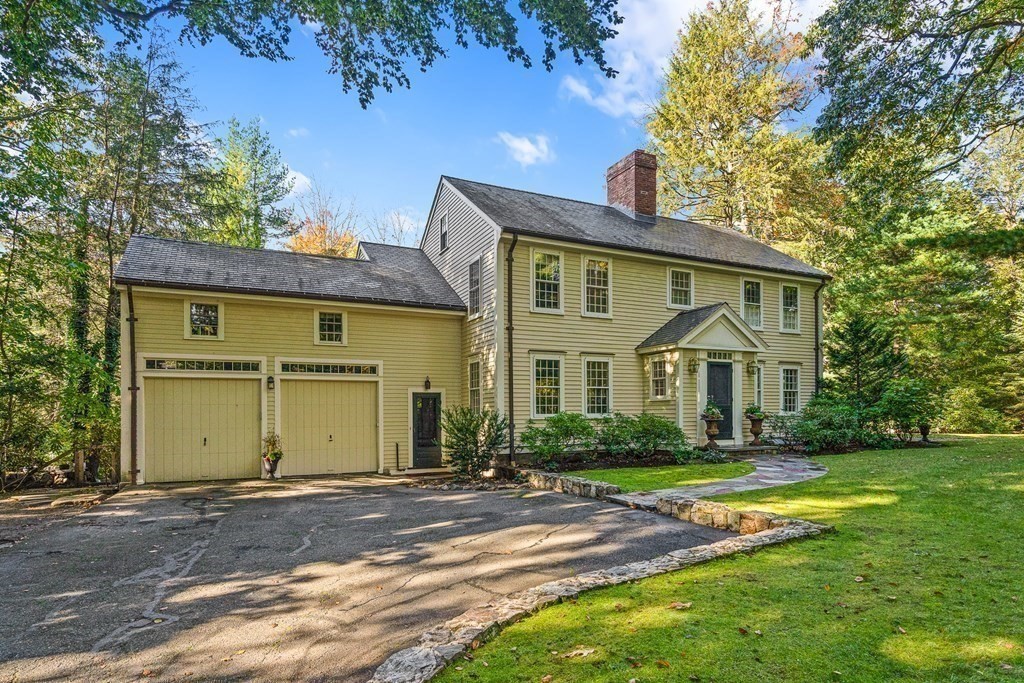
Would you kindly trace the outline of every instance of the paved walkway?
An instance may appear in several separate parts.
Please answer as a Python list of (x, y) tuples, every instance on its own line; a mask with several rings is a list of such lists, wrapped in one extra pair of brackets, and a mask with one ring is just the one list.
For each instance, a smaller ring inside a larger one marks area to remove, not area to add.
[(773, 487), (800, 482), (822, 476), (829, 471), (825, 466), (802, 456), (788, 455), (761, 455), (744, 459), (755, 466), (755, 471), (747, 475), (708, 484), (658, 490), (647, 492), (627, 493), (609, 497), (609, 500), (641, 509), (653, 509), (658, 498), (686, 498), (697, 499), (706, 497)]

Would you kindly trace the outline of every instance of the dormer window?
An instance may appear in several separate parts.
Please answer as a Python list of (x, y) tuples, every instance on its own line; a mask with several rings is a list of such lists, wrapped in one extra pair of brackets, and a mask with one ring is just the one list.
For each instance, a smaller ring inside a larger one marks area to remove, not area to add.
[(441, 215), (440, 220), (440, 251), (443, 252), (447, 250), (449, 242), (448, 229), (448, 217), (446, 213)]

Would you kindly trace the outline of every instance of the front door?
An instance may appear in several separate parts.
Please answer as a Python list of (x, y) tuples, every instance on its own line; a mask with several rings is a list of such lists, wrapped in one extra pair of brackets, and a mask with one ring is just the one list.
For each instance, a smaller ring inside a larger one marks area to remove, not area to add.
[(723, 418), (719, 426), (719, 433), (716, 439), (725, 440), (733, 438), (733, 364), (729, 362), (708, 362), (708, 400), (714, 402), (721, 410)]
[(437, 393), (414, 393), (412, 398), (413, 404), (413, 467), (418, 469), (423, 468), (440, 468), (442, 464), (442, 456), (440, 444), (441, 395)]

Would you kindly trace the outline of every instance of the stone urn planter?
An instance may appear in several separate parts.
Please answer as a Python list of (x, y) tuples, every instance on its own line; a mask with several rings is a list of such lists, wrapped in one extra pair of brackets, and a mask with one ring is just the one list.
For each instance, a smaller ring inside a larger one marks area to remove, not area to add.
[(720, 417), (716, 418), (705, 414), (702, 418), (706, 422), (705, 432), (707, 439), (705, 447), (710, 450), (717, 450), (719, 446), (714, 438), (719, 434), (719, 423), (721, 419)]
[(267, 457), (263, 457), (262, 460), (264, 470), (267, 472), (269, 478), (275, 478), (277, 468), (278, 468), (279, 459), (274, 459)]
[(931, 426), (927, 423), (923, 423), (919, 425), (919, 430), (922, 438), (922, 442), (929, 443), (929, 437)]
[(763, 432), (763, 425), (764, 417), (757, 417), (747, 416), (750, 423), (750, 432), (753, 437), (753, 439), (750, 444), (752, 446), (762, 446), (763, 442), (760, 440), (760, 436)]

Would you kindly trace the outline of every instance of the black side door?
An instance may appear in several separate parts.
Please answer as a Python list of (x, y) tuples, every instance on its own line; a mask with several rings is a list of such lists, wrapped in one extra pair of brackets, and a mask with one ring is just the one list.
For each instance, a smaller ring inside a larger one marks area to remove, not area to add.
[(708, 400), (714, 402), (721, 410), (723, 417), (719, 427), (718, 439), (733, 439), (733, 364), (729, 362), (708, 362)]
[(412, 398), (413, 404), (413, 468), (438, 468), (442, 466), (442, 452), (439, 444), (440, 436), (441, 398), (440, 393), (414, 393)]

